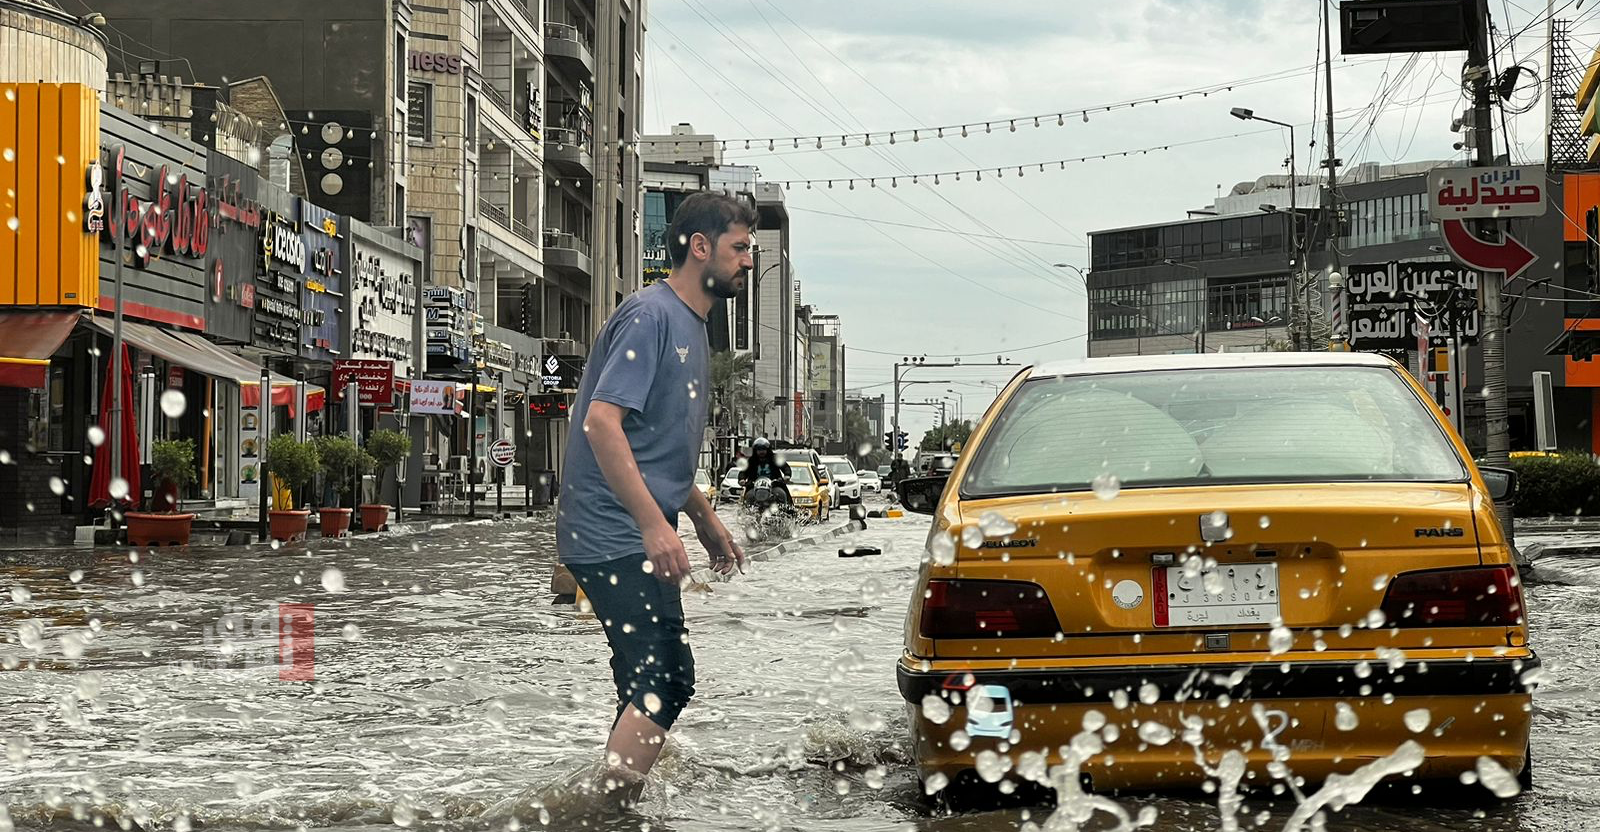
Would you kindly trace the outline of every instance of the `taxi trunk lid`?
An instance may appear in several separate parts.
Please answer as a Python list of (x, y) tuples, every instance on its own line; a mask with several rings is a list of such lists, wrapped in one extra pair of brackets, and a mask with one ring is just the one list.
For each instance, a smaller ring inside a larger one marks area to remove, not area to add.
[[(963, 581), (1015, 581), (1014, 614), (988, 618), (965, 637), (943, 638), (931, 633), (937, 656), (1069, 656), (1366, 650), (1382, 646), (1442, 646), (1438, 629), (1392, 631), (1380, 608), (1393, 575), (1403, 571), (1475, 567), (1481, 563), (1472, 489), (1465, 483), (1320, 483), (1312, 485), (1239, 485), (1196, 488), (1126, 489), (1109, 501), (1090, 493), (985, 499), (963, 503), (961, 524), (951, 530), (957, 549), (954, 565), (931, 570), (931, 578), (957, 581), (941, 588), (935, 602), (948, 602)], [(1031, 619), (1024, 608), (1038, 596), (1037, 585), (1052, 608), (1060, 634), (1014, 637), (1003, 629)], [(1504, 638), (1469, 628), (1458, 628), (1443, 640)]]

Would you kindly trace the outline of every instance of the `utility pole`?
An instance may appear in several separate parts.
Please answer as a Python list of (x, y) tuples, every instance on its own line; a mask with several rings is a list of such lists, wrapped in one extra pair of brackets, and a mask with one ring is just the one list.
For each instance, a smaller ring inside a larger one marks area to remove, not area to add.
[[(1490, 272), (1480, 281), (1482, 298), (1482, 355), (1484, 371), (1485, 418), (1485, 462), (1492, 466), (1507, 466), (1509, 462), (1509, 438), (1506, 395), (1505, 337), (1501, 311), (1501, 291), (1504, 278)], [(1476, 0), (1474, 12), (1475, 30), (1468, 59), (1468, 71), (1473, 83), (1473, 124), (1477, 164), (1485, 167), (1494, 165), (1493, 138), (1491, 116), (1491, 86), (1493, 82), (1489, 56), (1489, 14), (1486, 0)], [(1497, 239), (1501, 223), (1496, 218), (1478, 220), (1477, 231), (1480, 238)], [(1513, 530), (1510, 501), (1502, 501), (1495, 508), (1508, 538)]]
[(1323, 203), (1323, 244), (1329, 258), (1330, 327), (1329, 336), (1330, 346), (1344, 342), (1344, 287), (1337, 248), (1332, 242), (1339, 229), (1337, 213), (1337, 169), (1341, 161), (1335, 156), (1335, 143), (1331, 43), (1331, 26), (1329, 11), (1332, 0), (1322, 2), (1322, 16), (1325, 90), (1326, 158), (1323, 163), (1327, 170), (1327, 189)]

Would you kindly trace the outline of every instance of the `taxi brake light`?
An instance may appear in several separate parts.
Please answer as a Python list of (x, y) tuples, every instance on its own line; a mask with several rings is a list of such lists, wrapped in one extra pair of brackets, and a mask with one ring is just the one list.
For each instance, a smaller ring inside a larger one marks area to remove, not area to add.
[(1513, 566), (1493, 566), (1434, 570), (1399, 574), (1392, 580), (1383, 601), (1382, 610), (1390, 624), (1403, 628), (1435, 626), (1514, 626), (1524, 623), (1523, 594)]
[(920, 632), (923, 637), (934, 639), (957, 639), (1002, 637), (1023, 638), (1052, 637), (1060, 631), (1058, 619), (1042, 587), (1031, 582), (946, 579), (934, 579), (929, 582), (922, 609)]

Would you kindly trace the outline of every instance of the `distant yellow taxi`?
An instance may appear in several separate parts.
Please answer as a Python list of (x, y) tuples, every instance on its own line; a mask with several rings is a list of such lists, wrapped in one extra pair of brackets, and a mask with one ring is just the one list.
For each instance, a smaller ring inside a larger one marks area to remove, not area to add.
[(797, 512), (802, 516), (808, 516), (819, 522), (827, 521), (830, 511), (830, 494), (828, 486), (818, 475), (818, 468), (808, 462), (792, 461), (790, 465), (790, 474), (787, 484)]
[(1511, 494), (1515, 475), (1504, 469), (1477, 468), (1439, 410), (1403, 368), (1383, 357), (1351, 353), (1257, 353), (1090, 359), (1032, 367), (1015, 376), (978, 426), (949, 478), (908, 479), (898, 489), (905, 507), (934, 516), (925, 559), (912, 596), (897, 676), (907, 706), (918, 772), (930, 790), (1033, 780), (1068, 753), (1091, 788), (1189, 786), (1227, 778), (1228, 757), (1247, 783), (1266, 788), (1285, 778), (1314, 782), (1389, 757), (1397, 776), (1458, 782), (1463, 771), (1499, 780), (1529, 777), (1531, 695), (1540, 664), (1529, 643), (1518, 574), (1492, 503)]

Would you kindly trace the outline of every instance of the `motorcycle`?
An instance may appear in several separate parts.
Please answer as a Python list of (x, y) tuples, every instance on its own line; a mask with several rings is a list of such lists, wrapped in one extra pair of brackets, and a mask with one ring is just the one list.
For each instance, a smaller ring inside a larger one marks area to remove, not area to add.
[(739, 517), (748, 539), (753, 542), (791, 537), (799, 520), (799, 516), (788, 493), (767, 477), (758, 477), (746, 490), (741, 501)]

